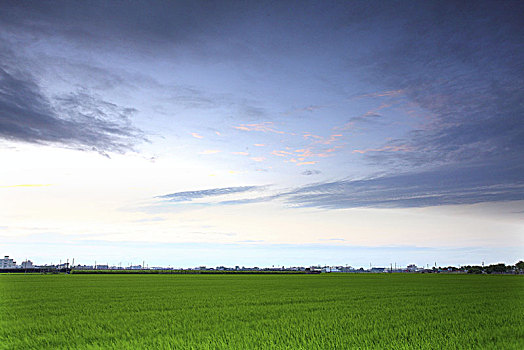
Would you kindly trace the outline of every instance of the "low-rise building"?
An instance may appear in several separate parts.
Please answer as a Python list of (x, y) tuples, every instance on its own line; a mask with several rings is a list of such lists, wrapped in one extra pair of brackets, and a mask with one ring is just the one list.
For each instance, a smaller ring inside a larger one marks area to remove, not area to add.
[(21, 268), (26, 269), (30, 268), (34, 268), (35, 267), (32, 262), (31, 260), (26, 260), (21, 263)]
[(5, 269), (14, 268), (18, 267), (16, 265), (16, 262), (12, 259), (9, 258), (9, 256), (4, 256), (4, 258), (0, 260), (0, 268)]

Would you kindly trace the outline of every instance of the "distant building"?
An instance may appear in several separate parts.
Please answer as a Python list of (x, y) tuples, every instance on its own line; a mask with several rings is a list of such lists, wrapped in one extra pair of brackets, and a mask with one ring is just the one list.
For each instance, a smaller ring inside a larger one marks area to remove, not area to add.
[(96, 269), (99, 270), (108, 270), (109, 268), (109, 266), (107, 265), (96, 265)]
[(410, 272), (416, 272), (418, 269), (416, 265), (415, 264), (411, 264), (407, 266), (407, 271)]
[(26, 260), (21, 263), (21, 268), (27, 269), (28, 268), (33, 268), (35, 267), (32, 262), (31, 260)]
[(4, 258), (0, 260), (0, 268), (5, 269), (14, 268), (18, 267), (16, 265), (16, 263), (13, 259), (9, 259), (9, 256), (5, 256)]
[(379, 267), (372, 267), (370, 271), (370, 272), (375, 273), (384, 273), (386, 269), (387, 268)]

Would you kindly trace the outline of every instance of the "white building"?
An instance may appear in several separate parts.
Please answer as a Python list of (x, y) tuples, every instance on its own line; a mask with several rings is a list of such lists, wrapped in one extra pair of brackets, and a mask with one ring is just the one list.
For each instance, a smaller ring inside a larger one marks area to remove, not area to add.
[(4, 258), (0, 260), (0, 268), (4, 269), (9, 268), (16, 268), (16, 263), (13, 259), (9, 259), (9, 256), (5, 256)]
[(23, 269), (30, 268), (34, 268), (34, 266), (31, 260), (26, 260), (21, 263), (21, 268), (25, 268)]

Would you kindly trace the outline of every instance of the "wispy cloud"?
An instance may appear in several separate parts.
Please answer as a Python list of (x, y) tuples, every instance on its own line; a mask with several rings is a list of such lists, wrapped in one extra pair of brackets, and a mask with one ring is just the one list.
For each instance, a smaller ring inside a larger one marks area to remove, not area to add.
[(291, 152), (280, 150), (273, 150), (271, 153), (272, 155), (281, 157), (285, 157), (289, 155), (290, 155), (294, 154)]
[(192, 191), (177, 192), (169, 194), (157, 196), (156, 198), (167, 200), (171, 202), (186, 202), (201, 198), (206, 198), (232, 194), (243, 193), (263, 188), (260, 186), (239, 186), (237, 187), (215, 188), (211, 189)]
[(199, 139), (203, 139), (203, 136), (197, 133), (193, 132), (190, 134), (195, 138)]
[(413, 150), (413, 148), (407, 145), (388, 145), (383, 147), (374, 149), (353, 150), (352, 153), (367, 154), (365, 153), (374, 152), (408, 152)]
[(363, 114), (350, 118), (344, 125), (335, 127), (334, 129), (343, 131), (352, 130), (356, 128), (360, 125), (374, 123), (378, 122), (383, 117), (380, 113), (381, 110), (386, 109), (392, 106), (392, 103), (384, 103), (377, 107), (372, 109)]
[(285, 115), (290, 115), (304, 112), (308, 112), (311, 113), (322, 108), (323, 108), (323, 106), (317, 105), (310, 105), (304, 107), (292, 109), (287, 112), (283, 113)]
[(309, 185), (283, 194), (279, 197), (294, 205), (310, 207), (328, 208), (332, 209), (366, 207), (395, 207), (399, 208), (414, 207), (421, 207), (456, 204), (471, 204), (483, 202), (524, 200), (524, 181), (520, 175), (524, 171), (524, 167), (520, 164), (508, 169), (492, 169), (488, 177), (484, 174), (481, 167), (444, 167), (432, 170), (413, 172), (395, 175), (388, 175), (359, 180), (345, 180)]
[(249, 131), (268, 132), (280, 134), (284, 134), (286, 132), (276, 129), (273, 122), (263, 122), (261, 123), (245, 124), (241, 124), (237, 126), (234, 126), (235, 129), (245, 131)]
[(401, 94), (405, 91), (401, 89), (396, 89), (398, 90), (381, 91), (370, 93), (358, 95), (351, 97), (351, 99), (371, 98), (380, 97), (385, 97), (396, 96)]
[[(222, 188), (198, 191), (181, 192), (157, 197), (163, 199), (176, 202), (189, 201), (200, 198), (231, 194), (242, 194), (249, 191), (257, 191), (258, 196), (228, 199), (212, 203), (218, 205), (240, 205), (273, 201), (277, 200), (295, 207), (312, 207), (326, 209), (338, 209), (367, 207), (378, 208), (401, 208), (467, 204), (524, 200), (524, 180), (520, 177), (524, 170), (524, 165), (518, 163), (510, 169), (494, 168), (488, 177), (480, 171), (483, 166), (466, 168), (460, 167), (443, 167), (431, 170), (385, 175), (357, 180), (340, 180), (329, 182), (322, 182), (304, 186), (289, 190), (272, 191), (264, 194), (265, 186), (249, 186)], [(314, 170), (307, 170), (301, 174), (312, 175), (321, 173)]]
[(314, 175), (318, 175), (322, 173), (320, 170), (306, 170), (301, 173), (301, 175), (309, 176)]
[(249, 152), (231, 152), (232, 154), (237, 155), (248, 156), (249, 154)]

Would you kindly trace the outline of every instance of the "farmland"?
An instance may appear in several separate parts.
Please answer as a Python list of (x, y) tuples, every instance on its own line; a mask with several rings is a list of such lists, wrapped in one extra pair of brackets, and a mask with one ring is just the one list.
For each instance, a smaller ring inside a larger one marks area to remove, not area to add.
[(323, 349), (372, 348), (419, 349), (524, 349), (524, 276), (368, 274), (364, 275), (324, 274), (320, 275), (0, 275), (0, 349), (88, 349), (109, 348), (132, 349)]

